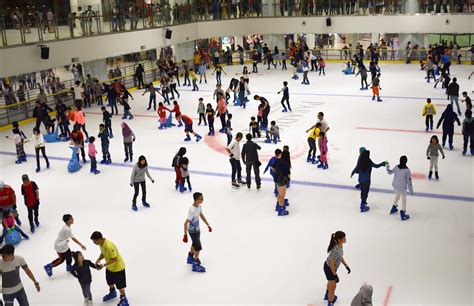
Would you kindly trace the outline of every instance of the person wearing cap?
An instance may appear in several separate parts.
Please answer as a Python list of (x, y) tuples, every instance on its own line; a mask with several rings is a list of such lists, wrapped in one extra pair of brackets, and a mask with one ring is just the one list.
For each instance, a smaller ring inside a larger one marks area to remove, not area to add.
[(2, 259), (0, 261), (0, 273), (2, 276), (2, 288), (3, 298), (6, 305), (13, 305), (16, 299), (20, 306), (28, 306), (29, 304), (27, 296), (20, 278), (20, 266), (33, 282), (38, 292), (40, 292), (40, 285), (31, 271), (23, 257), (14, 254), (15, 249), (13, 245), (7, 244), (1, 248)]
[(5, 184), (4, 181), (0, 181), (0, 219), (4, 218), (3, 217), (2, 212), (11, 208), (13, 208), (14, 211), (13, 211), (16, 223), (21, 226), (21, 220), (20, 222), (19, 217), (16, 205), (16, 196), (15, 192), (10, 186)]
[[(92, 233), (90, 238), (93, 242), (100, 247), (101, 254), (95, 263), (101, 270), (104, 266), (106, 269), (106, 281), (109, 286), (110, 292), (103, 297), (103, 302), (106, 302), (116, 298), (117, 294), (115, 288), (116, 286), (120, 293), (120, 299), (119, 306), (129, 306), (128, 301), (125, 294), (126, 282), (125, 264), (115, 244), (108, 239), (104, 238), (101, 232), (96, 231)], [(105, 259), (105, 264), (101, 264), (102, 259)]]
[[(35, 226), (39, 227), (40, 224), (38, 219), (39, 217), (39, 206), (40, 202), (39, 197), (39, 190), (37, 185), (34, 181), (30, 181), (28, 175), (24, 174), (22, 178), (21, 192), (24, 197), (24, 201), (28, 211), (28, 217), (30, 228), (31, 233), (35, 233)], [(34, 218), (34, 223), (33, 221)]]

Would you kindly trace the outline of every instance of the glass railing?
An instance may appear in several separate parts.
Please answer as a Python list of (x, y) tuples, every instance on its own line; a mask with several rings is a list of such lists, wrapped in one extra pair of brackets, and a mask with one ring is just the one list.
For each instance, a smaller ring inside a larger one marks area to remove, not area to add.
[(192, 4), (156, 4), (140, 7), (124, 3), (114, 8), (110, 6), (72, 13), (70, 7), (54, 7), (49, 14), (36, 11), (34, 7), (26, 8), (22, 11), (9, 9), (4, 10), (0, 14), (1, 47), (39, 42), (74, 38), (115, 32), (132, 31), (202, 21), (244, 18), (281, 17), (310, 16), (362, 15), (427, 14), (472, 14), (474, 10), (474, 2), (470, 0), (404, 0), (272, 0), (268, 2), (257, 0), (240, 1), (232, 0), (216, 0), (208, 2), (198, 1)]

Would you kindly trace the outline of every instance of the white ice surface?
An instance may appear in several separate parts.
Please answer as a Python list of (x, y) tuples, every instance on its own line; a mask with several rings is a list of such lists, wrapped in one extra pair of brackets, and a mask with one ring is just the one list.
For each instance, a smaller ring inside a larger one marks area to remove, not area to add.
[[(89, 163), (77, 174), (67, 173), (67, 162), (53, 157), (69, 158), (71, 152), (66, 143), (47, 144), (47, 152), (51, 159), (51, 169), (35, 173), (34, 157), (21, 165), (14, 165), (14, 156), (0, 154), (0, 178), (16, 190), (24, 230), (28, 232), (27, 213), (20, 194), (21, 174), (26, 173), (39, 184), (41, 201), (40, 218), (41, 226), (31, 238), (18, 246), (17, 253), (23, 255), (42, 286), (42, 291), (37, 294), (26, 275), (21, 275), (32, 305), (82, 305), (82, 296), (78, 281), (66, 273), (64, 264), (54, 270), (54, 276), (48, 279), (42, 267), (55, 258), (54, 241), (62, 225), (61, 216), (69, 212), (76, 218), (73, 231), (78, 239), (88, 246), (85, 257), (95, 261), (100, 251), (88, 238), (96, 229), (116, 243), (127, 265), (127, 294), (131, 305), (193, 304), (304, 304), (325, 305), (322, 300), (326, 284), (322, 267), (330, 234), (337, 230), (346, 231), (345, 257), (353, 271), (349, 276), (341, 265), (339, 273), (341, 281), (337, 289), (338, 305), (349, 305), (361, 284), (368, 282), (374, 286), (374, 305), (473, 305), (473, 157), (461, 155), (462, 136), (455, 135), (455, 151), (446, 151), (446, 160), (440, 160), (440, 180), (414, 179), (414, 192), (467, 197), (466, 201), (437, 199), (424, 196), (408, 196), (408, 209), (411, 219), (405, 222), (388, 214), (394, 195), (372, 191), (369, 196), (370, 211), (362, 215), (359, 210), (359, 190), (303, 185), (307, 182), (354, 186), (357, 178), (350, 179), (350, 173), (355, 164), (360, 146), (368, 147), (375, 162), (388, 160), (393, 167), (401, 155), (408, 155), (408, 165), (413, 173), (427, 175), (429, 163), (424, 155), (431, 133), (424, 133), (424, 118), (420, 115), (426, 97), (431, 97), (437, 106), (436, 123), (447, 102), (443, 90), (426, 83), (418, 65), (382, 65), (382, 103), (371, 102), (370, 91), (359, 91), (359, 79), (341, 74), (342, 64), (329, 63), (325, 78), (310, 73), (311, 86), (305, 86), (291, 79), (291, 72), (268, 71), (260, 64), (261, 74), (250, 76), (250, 91), (270, 99), (272, 110), (270, 119), (282, 123), (282, 144), (289, 144), (292, 154), (292, 186), (286, 195), (291, 204), (288, 217), (277, 217), (274, 209), (273, 184), (264, 180), (262, 190), (231, 189), (230, 179), (216, 174), (230, 175), (228, 156), (215, 150), (225, 143), (225, 136), (219, 133), (200, 142), (185, 143), (183, 130), (176, 127), (163, 131), (157, 129), (156, 112), (146, 112), (147, 96), (141, 97), (142, 90), (133, 92), (132, 111), (136, 118), (128, 123), (138, 137), (134, 144), (135, 160), (143, 153), (151, 166), (170, 168), (172, 157), (180, 146), (187, 146), (193, 190), (204, 192), (203, 210), (214, 230), (202, 233), (203, 248), (201, 259), (208, 272), (196, 275), (185, 262), (189, 245), (182, 243), (183, 224), (192, 201), (191, 193), (180, 194), (174, 190), (174, 172), (151, 170), (156, 184), (147, 183), (148, 199), (153, 208), (133, 212), (130, 208), (133, 191), (129, 185), (131, 165), (120, 167), (124, 157), (118, 117), (113, 118), (114, 137), (111, 141), (112, 166), (99, 165), (100, 175), (89, 174)], [(324, 171), (306, 163), (306, 129), (312, 125), (318, 111), (323, 111), (329, 124), (329, 169)], [(209, 72), (209, 83), (196, 93), (179, 86), (182, 95), (179, 101), (184, 113), (196, 119), (197, 99), (201, 97), (210, 103), (215, 82)], [(257, 104), (252, 100), (246, 110), (230, 106), (235, 132), (247, 130), (249, 118), (256, 115)], [(107, 290), (104, 271), (93, 272), (93, 296), (98, 305)], [(284, 80), (289, 82), (293, 113), (281, 113), (279, 90)], [(391, 178), (383, 168), (373, 170), (372, 188), (391, 190)], [(452, 74), (458, 77), (462, 90), (472, 90), (467, 77), (471, 71), (469, 66), (452, 66)], [(86, 111), (88, 132), (96, 135), (101, 118), (98, 107)], [(14, 152), (14, 145), (3, 137), (11, 132), (1, 132), (1, 151)], [(225, 68), (224, 87), (242, 67)], [(269, 157), (277, 146), (263, 143), (261, 155)], [(406, 130), (410, 132), (357, 129), (361, 127)], [(193, 126), (202, 135), (207, 135), (207, 126)], [(33, 124), (20, 127), (30, 135)], [(25, 145), (28, 154), (34, 153), (31, 143)], [(215, 120), (216, 133), (221, 121)], [(71, 242), (71, 248), (78, 251), (78, 246)], [(96, 145), (100, 155), (100, 140)]]

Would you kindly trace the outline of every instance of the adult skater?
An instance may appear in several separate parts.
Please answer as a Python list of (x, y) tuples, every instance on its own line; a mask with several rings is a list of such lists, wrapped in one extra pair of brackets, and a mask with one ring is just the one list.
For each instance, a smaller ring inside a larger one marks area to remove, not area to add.
[(258, 95), (254, 95), (254, 100), (256, 100), (260, 101), (261, 104), (263, 109), (263, 116), (262, 120), (263, 120), (261, 129), (264, 130), (266, 130), (268, 126), (268, 116), (270, 112), (270, 105), (267, 99)]
[(468, 143), (470, 142), (470, 154), (474, 156), (474, 121), (472, 117), (472, 111), (470, 110), (466, 110), (465, 114), (465, 118), (463, 121), (462, 125), (463, 143), (463, 149), (462, 154), (466, 156)]
[(217, 109), (216, 116), (217, 117), (219, 117), (221, 122), (222, 128), (218, 131), (221, 133), (225, 133), (226, 121), (227, 108), (227, 104), (223, 95), (222, 94), (218, 94), (217, 102), (217, 106), (216, 111)]
[(141, 155), (138, 160), (138, 162), (134, 165), (131, 176), (130, 186), (134, 188), (134, 194), (132, 202), (132, 210), (137, 211), (138, 209), (136, 205), (136, 200), (138, 196), (139, 191), (139, 187), (141, 186), (142, 194), (142, 206), (149, 208), (150, 204), (146, 202), (146, 185), (145, 174), (151, 181), (153, 184), (155, 181), (151, 176), (148, 170), (148, 165), (145, 156)]
[(192, 271), (197, 272), (204, 272), (207, 270), (201, 264), (199, 257), (200, 252), (202, 249), (200, 238), (200, 220), (201, 218), (208, 227), (209, 232), (212, 232), (212, 229), (204, 215), (202, 211), (202, 204), (204, 199), (203, 194), (199, 192), (195, 192), (193, 195), (193, 199), (194, 201), (188, 212), (188, 216), (184, 224), (184, 233), (183, 242), (186, 243), (188, 242), (188, 232), (192, 241), (192, 245), (188, 254), (187, 261), (188, 264), (192, 264)]
[(245, 81), (244, 77), (240, 77), (240, 80), (237, 87), (238, 87), (238, 98), (241, 107), (246, 108), (246, 103), (250, 101), (248, 99), (247, 97), (250, 93), (249, 87), (248, 86), (248, 82)]
[(288, 151), (282, 151), (280, 158), (276, 160), (274, 166), (272, 167), (274, 170), (274, 182), (278, 192), (277, 197), (277, 201), (275, 210), (278, 212), (278, 216), (284, 216), (289, 214), (285, 207), (289, 205), (288, 199), (285, 199), (286, 193), (287, 185), (291, 171), (291, 165), (290, 156)]
[(29, 224), (30, 224), (30, 229), (31, 233), (35, 233), (35, 226), (39, 228), (39, 206), (40, 202), (39, 197), (39, 189), (36, 182), (30, 180), (27, 174), (23, 174), (22, 179), (21, 192), (24, 197), (25, 206), (27, 207)]
[[(282, 112), (287, 112), (289, 109), (290, 113), (292, 110), (290, 106), (289, 99), (289, 93), (288, 82), (284, 81), (283, 83), (283, 87), (278, 93), (279, 95), (282, 91), (283, 93), (283, 95), (281, 100), (281, 104), (283, 108)], [(285, 107), (285, 100), (287, 105)]]
[(402, 206), (400, 212), (400, 216), (402, 221), (409, 219), (410, 217), (406, 212), (406, 194), (407, 188), (411, 195), (413, 195), (413, 190), (411, 177), (411, 173), (407, 165), (407, 156), (401, 156), (399, 165), (390, 170), (388, 163), (386, 166), (387, 172), (389, 175), (394, 174), (394, 178), (392, 184), (396, 194), (393, 205), (391, 209), (390, 214), (395, 214), (398, 210), (398, 202), (401, 196), (402, 200)]
[[(120, 291), (120, 300), (117, 306), (129, 306), (125, 292), (126, 284), (126, 279), (125, 264), (115, 244), (111, 241), (103, 237), (102, 233), (96, 231), (92, 233), (90, 238), (94, 244), (100, 247), (101, 254), (94, 264), (100, 268), (106, 267), (106, 281), (109, 288), (109, 293), (103, 297), (103, 302), (109, 301), (115, 298), (117, 295), (115, 287)], [(103, 259), (105, 260), (105, 264), (100, 264)]]
[(241, 155), (240, 142), (243, 138), (243, 134), (239, 132), (236, 136), (226, 148), (229, 155), (229, 160), (232, 168), (231, 177), (233, 187), (240, 188), (240, 184), (246, 184), (246, 181), (242, 180), (241, 170), (242, 170), (240, 161)]
[(15, 249), (13, 245), (7, 244), (1, 248), (2, 259), (0, 261), (0, 272), (2, 275), (2, 287), (3, 299), (6, 305), (13, 305), (16, 299), (20, 306), (28, 306), (29, 304), (28, 298), (20, 278), (20, 269), (21, 267), (34, 284), (37, 291), (40, 292), (40, 285), (23, 257), (14, 254)]
[(72, 232), (71, 227), (74, 222), (73, 216), (69, 214), (65, 214), (62, 219), (65, 224), (60, 231), (55, 242), (54, 247), (58, 255), (56, 259), (50, 263), (44, 266), (45, 271), (50, 278), (53, 274), (53, 268), (61, 264), (66, 260), (66, 271), (69, 272), (71, 271), (72, 263), (72, 254), (69, 245), (69, 241), (70, 239), (80, 246), (82, 250), (86, 250), (86, 247), (74, 236)]
[(455, 76), (452, 80), (452, 81), (448, 86), (446, 90), (446, 93), (451, 104), (452, 106), (454, 102), (455, 103), (457, 108), (458, 114), (459, 115), (461, 115), (461, 111), (458, 99), (459, 99), (459, 90), (460, 88), (458, 82), (457, 84), (457, 79)]
[(178, 151), (174, 157), (172, 161), (172, 166), (174, 169), (176, 177), (175, 178), (175, 188), (177, 191), (181, 183), (182, 178), (181, 175), (180, 164), (181, 164), (180, 160), (183, 158), (187, 151), (185, 147), (181, 147)]
[(351, 273), (351, 270), (344, 259), (343, 254), (343, 244), (346, 243), (346, 237), (345, 233), (341, 231), (337, 231), (331, 235), (330, 242), (327, 251), (329, 254), (324, 264), (324, 272), (328, 281), (327, 285), (327, 289), (325, 295), (324, 300), (328, 300), (328, 306), (333, 306), (337, 299), (337, 297), (335, 294), (336, 285), (339, 281), (339, 276), (338, 278), (337, 271), (341, 262), (342, 262), (348, 272)]
[(147, 111), (151, 109), (153, 103), (153, 107), (155, 111), (156, 109), (156, 96), (157, 88), (154, 87), (153, 83), (149, 83), (142, 95), (142, 96), (146, 94), (148, 91), (149, 95), (149, 102), (148, 106)]
[(373, 289), (372, 285), (364, 284), (360, 289), (359, 293), (354, 297), (350, 305), (351, 306), (373, 306), (372, 301)]
[(433, 116), (436, 115), (436, 108), (434, 104), (433, 105), (430, 98), (428, 98), (426, 103), (423, 108), (422, 115), (426, 117), (425, 122), (426, 127), (426, 131), (431, 130), (433, 130)]
[(361, 86), (360, 90), (366, 90), (368, 89), (367, 76), (368, 76), (366, 67), (364, 66), (366, 65), (362, 65), (358, 67), (360, 68), (355, 76), (356, 78), (360, 73), (361, 77)]
[(366, 212), (371, 208), (367, 204), (367, 200), (370, 189), (372, 168), (379, 168), (385, 165), (387, 162), (383, 162), (376, 164), (370, 159), (370, 151), (365, 150), (361, 152), (356, 165), (351, 174), (351, 178), (356, 172), (359, 176), (358, 177), (359, 186), (361, 191), (361, 197), (360, 212)]
[(442, 138), (442, 146), (445, 147), (446, 141), (447, 137), (448, 139), (449, 149), (452, 150), (454, 149), (453, 144), (454, 126), (454, 122), (458, 122), (457, 123), (459, 127), (461, 124), (459, 119), (457, 115), (453, 110), (453, 106), (450, 104), (448, 104), (445, 110), (442, 114), (441, 117), (438, 122), (436, 128), (438, 129), (442, 122), (442, 129), (443, 133)]
[(253, 167), (255, 177), (255, 181), (258, 189), (260, 189), (261, 185), (261, 181), (259, 173), (259, 168), (261, 164), (258, 156), (258, 152), (261, 148), (259, 145), (252, 141), (252, 136), (250, 133), (246, 135), (247, 142), (243, 146), (241, 155), (243, 163), (246, 165), (246, 180), (247, 186), (250, 190), (251, 184), (251, 171)]

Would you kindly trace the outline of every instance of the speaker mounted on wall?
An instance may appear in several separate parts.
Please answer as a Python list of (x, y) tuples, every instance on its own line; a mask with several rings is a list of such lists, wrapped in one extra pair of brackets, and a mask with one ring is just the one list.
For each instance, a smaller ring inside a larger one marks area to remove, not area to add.
[(327, 17), (326, 20), (326, 26), (329, 26), (327, 27), (331, 26), (332, 22), (330, 17)]
[(165, 29), (165, 38), (167, 39), (171, 39), (172, 37), (172, 30), (168, 29)]
[(38, 45), (39, 48), (40, 46), (41, 55), (41, 59), (48, 60), (49, 58), (49, 47), (48, 47), (45, 45)]

